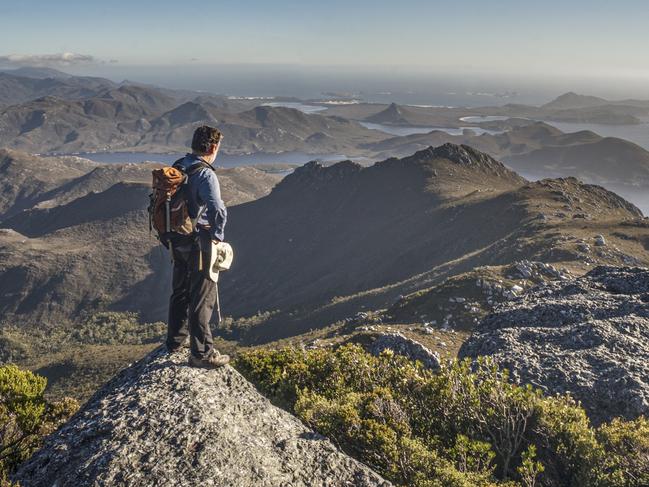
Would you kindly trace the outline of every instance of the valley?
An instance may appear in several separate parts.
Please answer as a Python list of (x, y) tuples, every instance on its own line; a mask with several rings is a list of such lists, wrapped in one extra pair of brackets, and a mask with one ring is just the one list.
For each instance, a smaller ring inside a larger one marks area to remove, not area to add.
[[(38, 92), (31, 82), (6, 77), (24, 88), (0, 113), (0, 174), (3, 180), (0, 201), (0, 301), (2, 357), (36, 370), (50, 379), (50, 396), (70, 394), (83, 399), (124, 365), (156, 347), (164, 333), (171, 266), (168, 254), (149, 233), (146, 212), (151, 170), (184, 154), (193, 129), (202, 122), (222, 127), (225, 139), (217, 170), (230, 216), (227, 235), (237, 252), (234, 268), (221, 281), (221, 299), (225, 320), (215, 327), (219, 348), (236, 356), (244, 351), (285, 346), (332, 347), (354, 342), (365, 347), (395, 334), (424, 345), (433, 354), (453, 359), (477, 324), (496, 309), (535, 287), (580, 276), (599, 265), (640, 266), (649, 265), (649, 225), (637, 205), (649, 183), (649, 152), (633, 142), (584, 130), (566, 134), (552, 123), (632, 123), (639, 127), (649, 105), (641, 101), (615, 102), (569, 94), (541, 107), (518, 106), (457, 108), (241, 98), (167, 90), (145, 85), (65, 78)], [(609, 190), (632, 196), (629, 202)]]

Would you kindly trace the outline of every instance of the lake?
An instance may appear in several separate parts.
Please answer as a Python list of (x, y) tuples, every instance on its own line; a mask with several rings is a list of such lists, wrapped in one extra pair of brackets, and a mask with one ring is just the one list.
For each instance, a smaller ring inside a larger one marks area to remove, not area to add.
[(421, 134), (428, 133), (434, 129), (431, 127), (403, 126), (394, 126), (374, 123), (366, 122), (359, 122), (362, 126), (368, 129), (376, 130), (396, 136), (406, 136), (416, 134)]
[(265, 103), (264, 106), (277, 107), (293, 108), (308, 114), (315, 113), (327, 110), (329, 108), (325, 106), (314, 105), (310, 105), (298, 102), (271, 102), (269, 103)]
[[(225, 168), (256, 165), (275, 164), (302, 164), (314, 160), (319, 160), (325, 162), (333, 162), (347, 159), (346, 155), (336, 154), (309, 154), (301, 152), (287, 152), (278, 154), (270, 153), (259, 153), (240, 155), (219, 154), (216, 162), (217, 166)], [(134, 152), (97, 152), (95, 153), (88, 153), (66, 154), (85, 158), (100, 163), (138, 163), (148, 161), (170, 164), (185, 154), (150, 153)]]
[(497, 121), (503, 121), (508, 119), (512, 117), (506, 116), (467, 116), (459, 118), (460, 121), (468, 123), (477, 123)]
[(502, 133), (502, 131), (497, 131), (489, 130), (478, 127), (469, 127), (471, 126), (457, 128), (439, 127), (404, 126), (396, 126), (365, 122), (358, 122), (367, 129), (377, 130), (396, 136), (406, 136), (416, 134), (424, 134), (435, 130), (442, 131), (454, 136), (463, 135), (464, 130), (472, 130), (476, 135), (493, 134), (491, 135)]

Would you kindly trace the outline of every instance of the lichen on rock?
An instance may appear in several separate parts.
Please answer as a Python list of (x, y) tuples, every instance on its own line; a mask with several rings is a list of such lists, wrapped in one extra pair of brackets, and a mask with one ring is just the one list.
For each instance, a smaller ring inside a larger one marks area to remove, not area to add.
[(581, 402), (595, 424), (618, 416), (628, 419), (649, 414), (649, 270), (642, 268), (600, 266), (582, 277), (546, 283), (509, 302), (502, 303), (478, 325), (475, 331), (460, 350), (460, 357), (492, 356), (502, 367), (510, 370), (512, 378), (518, 382), (531, 384), (551, 393), (569, 393)]
[(274, 406), (235, 370), (228, 366), (214, 371), (188, 367), (186, 352), (168, 354), (161, 348), (120, 373), (101, 389), (63, 428), (47, 439), (43, 448), (21, 467), (14, 478), (23, 485), (32, 487), (135, 486), (379, 486), (391, 485), (363, 464), (342, 453), (328, 440), (309, 429), (289, 413)]

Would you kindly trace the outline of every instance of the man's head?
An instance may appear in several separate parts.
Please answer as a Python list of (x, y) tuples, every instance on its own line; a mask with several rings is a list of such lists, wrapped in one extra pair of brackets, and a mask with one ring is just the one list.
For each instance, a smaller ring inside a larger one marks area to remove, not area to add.
[(200, 156), (211, 164), (215, 159), (219, 149), (222, 136), (221, 132), (216, 128), (208, 126), (200, 126), (194, 132), (191, 146), (193, 153)]

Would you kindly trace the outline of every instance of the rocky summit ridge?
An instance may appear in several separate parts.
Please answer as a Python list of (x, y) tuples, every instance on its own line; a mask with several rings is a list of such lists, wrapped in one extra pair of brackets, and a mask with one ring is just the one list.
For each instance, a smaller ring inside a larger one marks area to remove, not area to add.
[(169, 354), (160, 348), (116, 376), (100, 390), (67, 424), (46, 440), (44, 447), (19, 469), (15, 477), (23, 485), (32, 487), (133, 486), (338, 486), (387, 486), (391, 485), (367, 467), (339, 451), (330, 441), (310, 430), (291, 414), (274, 406), (237, 372), (229, 366), (216, 370), (197, 369), (186, 365), (186, 351)]
[(594, 423), (600, 423), (619, 416), (630, 419), (649, 414), (649, 268), (599, 266), (582, 277), (552, 282), (535, 288), (515, 299), (499, 305), (494, 312), (484, 319), (460, 350), (460, 357), (492, 356), (502, 367), (509, 369), (514, 380), (539, 387), (550, 393), (568, 393), (581, 402)]

